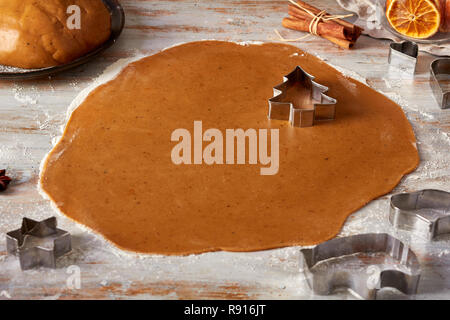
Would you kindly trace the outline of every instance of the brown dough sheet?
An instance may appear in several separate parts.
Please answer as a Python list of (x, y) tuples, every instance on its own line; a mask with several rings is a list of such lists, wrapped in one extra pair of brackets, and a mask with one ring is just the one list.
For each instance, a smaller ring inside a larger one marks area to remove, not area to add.
[[(130, 64), (112, 81), (95, 89), (72, 114), (62, 138), (48, 156), (41, 174), (41, 186), (64, 214), (96, 231), (121, 248), (137, 252), (167, 254), (187, 254), (218, 250), (249, 251), (296, 245), (313, 245), (334, 237), (340, 230), (348, 215), (374, 199), (391, 191), (404, 175), (415, 169), (419, 161), (413, 131), (401, 108), (383, 95), (361, 83), (345, 76), (317, 58), (289, 45), (271, 44), (244, 46), (228, 42), (205, 41), (190, 43), (175, 47)], [(280, 128), (280, 167), (277, 175), (260, 176), (260, 165), (174, 165), (171, 160), (171, 150), (177, 143), (171, 141), (171, 133), (178, 128), (186, 128), (193, 134), (193, 120), (203, 120), (203, 129), (218, 128), (224, 133), (226, 128)], [(318, 82), (330, 87), (329, 95), (338, 100), (336, 120), (323, 122), (308, 128), (292, 128), (287, 121), (267, 120), (268, 100), (272, 95), (272, 87), (280, 82), (297, 64), (315, 76)]]

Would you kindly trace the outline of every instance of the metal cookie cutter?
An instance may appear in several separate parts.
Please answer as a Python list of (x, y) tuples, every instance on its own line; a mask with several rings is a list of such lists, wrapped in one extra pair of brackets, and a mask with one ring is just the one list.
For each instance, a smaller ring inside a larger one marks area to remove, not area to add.
[(399, 194), (392, 196), (390, 200), (390, 210), (389, 221), (396, 228), (413, 231), (431, 240), (440, 235), (450, 233), (450, 193), (444, 191), (427, 189), (415, 192)]
[(418, 53), (419, 51), (418, 46), (416, 43), (409, 41), (404, 41), (400, 43), (391, 42), (390, 47), (388, 61), (390, 65), (403, 71), (410, 74), (414, 74), (417, 62)]
[[(335, 109), (337, 101), (324, 94), (328, 91), (328, 87), (316, 83), (313, 76), (305, 72), (301, 67), (297, 66), (291, 73), (284, 77), (284, 82), (273, 88), (274, 92), (274, 97), (269, 100), (269, 119), (284, 120), (290, 122), (292, 126), (299, 127), (312, 127), (315, 121), (326, 120), (331, 120), (335, 119)], [(307, 90), (307, 93), (301, 97), (298, 96), (298, 92)], [(297, 97), (294, 96), (297, 92)]]
[(416, 294), (420, 276), (420, 265), (414, 252), (397, 239), (387, 234), (362, 234), (348, 237), (336, 238), (322, 243), (311, 249), (301, 249), (300, 265), (307, 278), (308, 283), (315, 293), (319, 295), (327, 295), (339, 288), (347, 288), (350, 292), (358, 297), (366, 299), (375, 299), (379, 290), (383, 288), (395, 288), (406, 294)]
[(450, 58), (444, 58), (442, 59), (436, 59), (431, 63), (430, 72), (431, 87), (435, 97), (441, 109), (450, 108)]
[(53, 217), (39, 222), (27, 218), (23, 218), (22, 226), (20, 229), (9, 232), (6, 236), (7, 244), (7, 253), (19, 256), (21, 270), (26, 270), (41, 267), (56, 268), (56, 259), (71, 250), (71, 237), (69, 233), (56, 227), (57, 223), (56, 218)]

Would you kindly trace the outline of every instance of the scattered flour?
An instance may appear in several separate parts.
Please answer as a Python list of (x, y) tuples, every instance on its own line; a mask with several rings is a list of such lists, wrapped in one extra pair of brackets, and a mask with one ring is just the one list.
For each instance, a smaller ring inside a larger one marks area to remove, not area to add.
[[(144, 54), (137, 54), (135, 57), (127, 59), (121, 59), (105, 69), (104, 73), (96, 79), (73, 100), (68, 109), (66, 116), (68, 120), (71, 114), (86, 98), (95, 88), (114, 79), (129, 63), (136, 61), (144, 57)], [(121, 257), (127, 256), (128, 257), (142, 258), (151, 257), (158, 257), (158, 255), (152, 255), (136, 253), (122, 250), (117, 248), (102, 237), (101, 236), (103, 245), (108, 246), (116, 256)], [(353, 71), (334, 65), (330, 65), (346, 76), (367, 85), (366, 78)], [(408, 105), (406, 103), (399, 95), (391, 93), (386, 93), (387, 96), (402, 106)], [(360, 228), (368, 226), (365, 220), (355, 220), (351, 222), (352, 228)], [(252, 44), (260, 45), (264, 42), (257, 41), (248, 41), (246, 42), (234, 42), (244, 46)], [(39, 184), (38, 190), (45, 199), (49, 199)], [(49, 154), (46, 155), (40, 165), (40, 171), (41, 173), (44, 164)], [(185, 43), (179, 43), (160, 50), (163, 51), (183, 44)], [(80, 228), (92, 234), (92, 230), (84, 226), (79, 225)], [(52, 207), (61, 215), (62, 214), (53, 202), (51, 202)], [(60, 140), (61, 136), (53, 140), (54, 146)], [(375, 227), (378, 224), (368, 224)], [(61, 134), (65, 128), (61, 127)], [(196, 257), (195, 254), (189, 257)], [(323, 60), (325, 59), (318, 57)]]
[(439, 130), (441, 134), (441, 135), (445, 141), (446, 141), (449, 146), (450, 146), (450, 134), (449, 132), (445, 132), (441, 130)]
[[(117, 258), (127, 267), (127, 273), (130, 279), (134, 276), (144, 279), (164, 279), (169, 276), (173, 282), (178, 279), (185, 280), (187, 275), (197, 275), (198, 270), (210, 270), (202, 273), (203, 280), (208, 279), (220, 279), (261, 283), (268, 285), (275, 285), (293, 293), (304, 296), (310, 292), (299, 279), (298, 267), (299, 247), (293, 247), (259, 252), (245, 253), (216, 252), (182, 257), (170, 257), (155, 255), (139, 254), (118, 249), (96, 233), (79, 224), (68, 224), (65, 219), (61, 219), (64, 228), (71, 230), (82, 230), (86, 231), (79, 241), (83, 241), (84, 247), (74, 247), (74, 253), (60, 259), (68, 260), (67, 264), (83, 263), (83, 261), (107, 261), (111, 266), (107, 265), (95, 271), (102, 280), (101, 285), (105, 286), (115, 282), (124, 283), (123, 273), (112, 269), (119, 267)], [(386, 218), (388, 211), (388, 205), (387, 198), (381, 198), (371, 202), (368, 206), (349, 217), (340, 235), (347, 235), (364, 232), (386, 232), (393, 233)], [(80, 105), (93, 89), (115, 78), (126, 65), (143, 57), (142, 53), (137, 55), (133, 58), (120, 60), (107, 68), (101, 76), (93, 81), (90, 86), (81, 92), (70, 105), (68, 109), (67, 118)], [(417, 171), (405, 178), (416, 180), (418, 185), (424, 186), (424, 180), (430, 177), (441, 175), (436, 169), (443, 167), (440, 159), (432, 159), (432, 161), (423, 161)], [(26, 104), (37, 104), (37, 98), (25, 95), (18, 87), (14, 93), (16, 101)], [(354, 71), (331, 65), (347, 77), (354, 79), (367, 85), (366, 79)], [(383, 93), (388, 97), (405, 108), (412, 109), (420, 113), (417, 107), (409, 105), (396, 93)], [(47, 204), (32, 208), (35, 216), (48, 216), (50, 210)], [(6, 256), (0, 256), (0, 261), (7, 259), (6, 268), (16, 268)], [(440, 136), (450, 144), (450, 138), (447, 132), (441, 131)], [(444, 250), (439, 252), (439, 257), (450, 254), (450, 250)], [(241, 45), (258, 44), (263, 42), (240, 42)], [(39, 184), (38, 189), (45, 199), (49, 198), (41, 189)], [(50, 201), (52, 208), (61, 215), (54, 203)], [(422, 116), (432, 119), (432, 115), (422, 112)], [(56, 137), (52, 141), (54, 145), (59, 141), (60, 137)], [(40, 166), (41, 172), (47, 154)], [(181, 44), (177, 44), (163, 49), (165, 50)], [(261, 281), (261, 271), (265, 275)], [(280, 266), (279, 260), (284, 261)], [(128, 271), (133, 268), (132, 274)], [(78, 86), (74, 82), (73, 87)]]
[(12, 88), (14, 94), (14, 98), (19, 102), (26, 105), (36, 105), (38, 102), (37, 98), (34, 98), (29, 95), (24, 94), (23, 92), (23, 88), (16, 85), (13, 89)]
[(330, 63), (327, 63), (337, 70), (342, 73), (345, 77), (354, 79), (366, 85), (368, 85), (367, 80), (366, 78), (354, 71), (340, 67)]
[(0, 65), (0, 73), (22, 73), (27, 71), (25, 70), (20, 68), (8, 66)]
[(438, 257), (441, 258), (442, 256), (450, 254), (450, 250), (446, 249), (447, 250), (442, 250), (442, 251), (438, 253)]

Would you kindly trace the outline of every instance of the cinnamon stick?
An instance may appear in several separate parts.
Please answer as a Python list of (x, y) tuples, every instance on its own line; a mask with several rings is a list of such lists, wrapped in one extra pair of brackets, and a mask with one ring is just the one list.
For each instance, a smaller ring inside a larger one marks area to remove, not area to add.
[[(332, 20), (322, 20), (319, 22), (335, 26), (341, 26), (343, 35), (343, 39), (346, 39), (353, 42), (358, 39), (362, 32), (361, 28), (341, 19), (334, 19)], [(305, 11), (291, 4), (289, 7), (289, 15), (298, 19), (303, 18), (308, 19), (312, 19), (311, 15)], [(309, 10), (312, 11), (316, 11), (320, 12), (318, 8), (315, 10)], [(338, 23), (338, 21), (343, 21), (343, 23)], [(316, 14), (318, 13), (313, 13)]]
[[(297, 3), (310, 11), (315, 14), (319, 14), (321, 11), (321, 10), (301, 0), (296, 0)], [(364, 30), (359, 27), (351, 23), (341, 19), (334, 19), (333, 21), (337, 23), (353, 30), (354, 29), (359, 29)]]
[[(310, 23), (308, 23), (305, 19), (299, 20), (301, 19), (285, 18), (282, 21), (282, 25), (286, 28), (287, 28), (299, 31), (304, 31), (309, 32), (309, 27)], [(328, 34), (322, 34), (321, 36), (326, 39), (332, 42), (345, 49), (348, 49), (354, 46), (354, 42), (345, 39), (341, 39), (330, 35)], [(318, 31), (320, 35), (320, 31), (318, 30)]]
[[(313, 17), (307, 12), (296, 6), (292, 4), (289, 4), (289, 12), (296, 13), (294, 14), (300, 18), (308, 18), (312, 19)], [(331, 24), (340, 25), (337, 23), (333, 20), (327, 20), (322, 22)]]
[[(321, 36), (326, 35), (345, 40), (353, 41), (354, 36), (343, 26), (336, 23), (325, 23), (320, 21), (317, 26), (317, 34)], [(307, 27), (305, 31), (309, 31), (309, 26), (312, 21), (312, 17), (305, 12), (297, 8), (290, 6), (288, 14), (293, 18), (297, 20), (301, 23), (307, 25)]]

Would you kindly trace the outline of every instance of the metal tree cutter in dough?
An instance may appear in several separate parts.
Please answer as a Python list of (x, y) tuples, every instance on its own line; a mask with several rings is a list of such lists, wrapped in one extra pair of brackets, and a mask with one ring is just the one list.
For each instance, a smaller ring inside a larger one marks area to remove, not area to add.
[[(293, 127), (308, 127), (313, 126), (316, 121), (327, 120), (331, 120), (335, 119), (337, 100), (330, 97), (325, 94), (329, 88), (314, 81), (315, 77), (307, 73), (298, 65), (293, 71), (284, 77), (284, 82), (273, 88), (274, 92), (274, 97), (269, 100), (269, 119), (289, 121)], [(293, 98), (289, 93), (293, 91), (298, 93), (299, 90), (310, 92), (307, 96)]]

